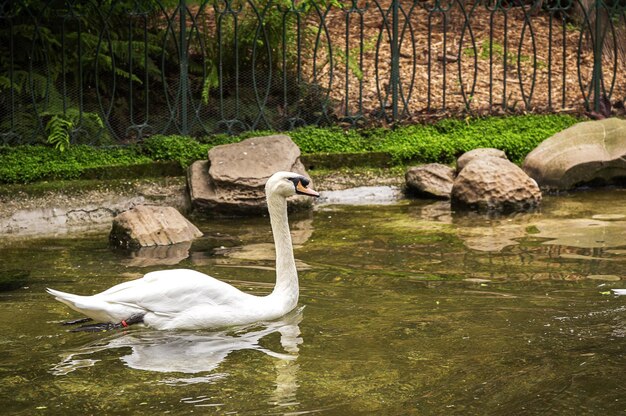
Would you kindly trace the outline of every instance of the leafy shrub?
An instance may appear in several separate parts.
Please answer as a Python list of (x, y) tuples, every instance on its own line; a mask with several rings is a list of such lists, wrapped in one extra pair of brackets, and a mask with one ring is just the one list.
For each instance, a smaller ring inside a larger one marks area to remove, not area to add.
[(331, 153), (362, 152), (370, 150), (367, 141), (355, 130), (349, 130), (345, 131), (336, 127), (327, 128), (305, 127), (289, 133), (292, 139), (300, 148), (303, 153), (320, 153), (324, 152)]
[(153, 160), (173, 160), (177, 161), (184, 167), (188, 166), (193, 162), (200, 159), (206, 159), (209, 146), (201, 143), (191, 137), (183, 136), (169, 136), (155, 135), (144, 140), (143, 144), (143, 148), (146, 154)]
[(4, 146), (0, 147), (0, 183), (27, 183), (45, 179), (78, 179), (86, 169), (107, 166), (126, 166), (151, 162), (151, 159), (141, 154), (140, 149), (136, 147), (116, 148), (96, 148), (85, 145), (78, 145), (70, 147), (62, 152), (47, 146), (38, 145), (34, 146), (25, 145), (13, 147)]
[(418, 125), (402, 126), (393, 130), (380, 128), (359, 131), (355, 130), (344, 131), (338, 128), (322, 128), (307, 127), (291, 132), (291, 137), (300, 147), (303, 153), (316, 153), (327, 152), (336, 153), (359, 152), (386, 152), (392, 155), (395, 161), (400, 164), (411, 162), (432, 163), (430, 162), (451, 163), (462, 153), (480, 147), (493, 147), (503, 150), (513, 162), (520, 163), (526, 155), (542, 141), (556, 133), (578, 122), (577, 118), (567, 115), (527, 115), (512, 117), (493, 117), (469, 120), (445, 119), (433, 125)]
[[(337, 127), (327, 128), (305, 127), (288, 133), (304, 153), (338, 153), (383, 152), (390, 154), (398, 165), (410, 163), (451, 163), (463, 152), (480, 147), (493, 147), (503, 150), (513, 162), (520, 163), (526, 155), (543, 140), (579, 121), (574, 117), (566, 115), (529, 115), (513, 117), (476, 119), (472, 120), (444, 120), (434, 125), (420, 125), (402, 126), (392, 130), (383, 128), (345, 131)], [(187, 136), (153, 136), (144, 140), (142, 147), (96, 148), (84, 145), (74, 145), (61, 152), (49, 146), (0, 146), (0, 183), (25, 183), (45, 179), (78, 179), (86, 169), (97, 167), (120, 166), (148, 163), (155, 160), (176, 160), (184, 167), (197, 160), (206, 158), (209, 148), (216, 145), (237, 142), (250, 137), (267, 135), (273, 132), (248, 132), (237, 137), (222, 135), (209, 136), (197, 140)]]

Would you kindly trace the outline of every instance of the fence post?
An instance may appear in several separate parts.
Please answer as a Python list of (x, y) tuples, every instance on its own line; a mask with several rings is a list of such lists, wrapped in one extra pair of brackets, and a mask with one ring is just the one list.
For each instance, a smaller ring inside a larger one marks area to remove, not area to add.
[(595, 14), (593, 45), (593, 53), (594, 61), (592, 74), (593, 102), (593, 111), (598, 112), (600, 111), (600, 105), (602, 90), (602, 58), (604, 37), (601, 33), (602, 29), (600, 12), (601, 13), (601, 0), (597, 0), (594, 2)]
[(179, 0), (180, 25), (179, 38), (180, 70), (180, 85), (179, 83), (181, 104), (180, 108), (181, 112), (181, 135), (189, 135), (188, 127), (187, 112), (188, 74), (188, 62), (186, 38), (186, 0)]
[(399, 82), (399, 44), (398, 40), (399, 32), (399, 0), (392, 0), (392, 28), (391, 51), (391, 80), (392, 118), (394, 122), (398, 120)]

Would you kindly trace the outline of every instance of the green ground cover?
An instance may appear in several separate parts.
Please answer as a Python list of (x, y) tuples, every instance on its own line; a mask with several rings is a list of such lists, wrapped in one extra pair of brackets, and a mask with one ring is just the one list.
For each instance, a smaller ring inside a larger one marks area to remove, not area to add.
[[(514, 163), (521, 163), (526, 154), (546, 138), (582, 120), (569, 115), (523, 115), (525, 116), (495, 117), (460, 120), (443, 120), (433, 125), (416, 125), (358, 130), (346, 130), (336, 127), (305, 127), (288, 133), (299, 147), (304, 155), (331, 155), (376, 153), (385, 155), (392, 165), (398, 166), (413, 163), (451, 163), (461, 154), (472, 149), (482, 147), (493, 147), (503, 150)], [(128, 167), (147, 164), (156, 161), (177, 161), (183, 168), (196, 160), (206, 158), (207, 151), (214, 145), (237, 142), (249, 137), (276, 133), (267, 132), (248, 132), (239, 136), (216, 135), (197, 138), (178, 136), (151, 136), (139, 144), (125, 147), (97, 148), (84, 145), (75, 145), (61, 151), (50, 146), (0, 146), (0, 184), (29, 183), (43, 180), (76, 179), (83, 177), (90, 170), (109, 167)], [(376, 163), (377, 158), (361, 158), (368, 164)], [(354, 158), (346, 159), (347, 163), (356, 163)]]

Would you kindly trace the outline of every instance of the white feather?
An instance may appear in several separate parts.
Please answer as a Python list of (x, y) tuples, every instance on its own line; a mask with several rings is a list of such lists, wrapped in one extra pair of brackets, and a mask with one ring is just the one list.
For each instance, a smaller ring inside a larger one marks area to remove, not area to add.
[[(296, 193), (296, 188), (291, 179), (302, 175), (286, 172), (277, 172), (266, 183), (266, 195), (276, 250), (276, 286), (270, 295), (260, 297), (245, 293), (230, 285), (200, 272), (184, 269), (151, 272), (139, 279), (121, 283), (93, 296), (83, 296), (47, 289), (56, 299), (73, 309), (97, 321), (116, 323), (136, 315), (143, 315), (144, 324), (157, 329), (189, 329), (214, 328), (277, 319), (297, 306), (299, 287), (287, 217), (287, 207), (286, 198)], [(310, 190), (309, 195), (315, 196), (315, 192)]]

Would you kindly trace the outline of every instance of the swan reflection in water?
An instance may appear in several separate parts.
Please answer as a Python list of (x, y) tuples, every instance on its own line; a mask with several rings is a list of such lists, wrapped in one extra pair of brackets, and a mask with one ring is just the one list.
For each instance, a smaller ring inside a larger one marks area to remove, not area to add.
[[(195, 331), (161, 331), (140, 329), (112, 336), (86, 345), (76, 350), (64, 353), (62, 361), (50, 370), (54, 375), (65, 375), (81, 368), (94, 366), (99, 360), (93, 356), (103, 351), (121, 348), (131, 348), (130, 354), (119, 357), (127, 366), (133, 369), (166, 373), (178, 373), (195, 374), (215, 371), (231, 352), (242, 350), (257, 350), (280, 360), (276, 365), (277, 373), (277, 389), (291, 391), (289, 386), (279, 384), (285, 384), (285, 372), (291, 374), (287, 379), (296, 386), (295, 371), (296, 367), (289, 363), (298, 358), (299, 346), (302, 342), (299, 325), (303, 316), (303, 306), (291, 312), (278, 320), (250, 325), (217, 332)], [(163, 381), (169, 384), (179, 384), (201, 382), (207, 382), (227, 376), (226, 374), (212, 374), (205, 377), (182, 378), (170, 379)], [(273, 333), (280, 333), (280, 341), (283, 351), (273, 351), (260, 345), (260, 340)]]

